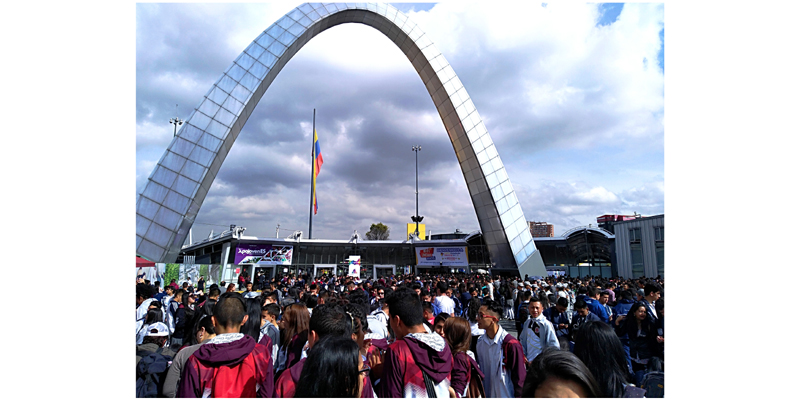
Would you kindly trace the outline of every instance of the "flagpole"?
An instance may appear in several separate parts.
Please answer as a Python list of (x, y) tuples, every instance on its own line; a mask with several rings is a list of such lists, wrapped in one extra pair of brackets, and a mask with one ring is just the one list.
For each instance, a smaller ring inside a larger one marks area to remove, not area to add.
[(310, 201), (309, 220), (308, 239), (312, 239), (312, 222), (314, 202), (314, 186), (315, 164), (316, 160), (314, 135), (315, 131), (315, 108), (313, 112), (311, 140), (312, 138), (312, 149), (311, 156), (312, 154), (311, 164), (312, 168), (311, 175), (311, 190)]

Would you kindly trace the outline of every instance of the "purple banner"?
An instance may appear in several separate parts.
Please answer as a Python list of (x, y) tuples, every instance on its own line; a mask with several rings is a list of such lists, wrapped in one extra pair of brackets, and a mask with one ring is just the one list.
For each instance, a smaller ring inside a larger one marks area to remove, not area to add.
[(272, 246), (268, 244), (243, 244), (241, 243), (237, 245), (234, 261), (235, 265), (243, 264), (257, 264), (266, 257), (272, 248)]

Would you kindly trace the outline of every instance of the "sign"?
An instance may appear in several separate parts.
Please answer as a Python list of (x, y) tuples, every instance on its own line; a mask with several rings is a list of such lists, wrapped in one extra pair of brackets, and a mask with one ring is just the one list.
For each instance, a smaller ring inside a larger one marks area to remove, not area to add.
[(234, 265), (248, 264), (265, 265), (291, 265), (293, 246), (275, 246), (268, 244), (246, 244), (240, 243), (237, 246), (234, 258)]
[[(419, 233), (418, 237), (422, 240), (426, 240), (426, 235), (425, 237), (426, 229), (426, 225), (421, 223), (419, 225)], [(416, 228), (417, 223), (407, 223), (407, 233), (406, 238), (408, 238), (410, 234), (414, 233)]]
[(360, 273), (361, 265), (360, 256), (349, 256), (348, 261), (348, 276), (353, 276), (360, 280)]
[(466, 249), (466, 247), (415, 247), (417, 265), (428, 266), (446, 266), (450, 267), (459, 266), (468, 266), (468, 259)]

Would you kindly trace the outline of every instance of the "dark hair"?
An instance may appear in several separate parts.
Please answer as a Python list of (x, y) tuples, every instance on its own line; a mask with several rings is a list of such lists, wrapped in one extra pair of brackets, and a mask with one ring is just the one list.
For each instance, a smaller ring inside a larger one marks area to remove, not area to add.
[(648, 283), (644, 285), (644, 291), (645, 295), (648, 295), (653, 292), (660, 292), (662, 289), (660, 285), (656, 283)]
[[(635, 314), (639, 308), (645, 308), (646, 312), (649, 306), (643, 301), (638, 301), (633, 304), (628, 313), (627, 316), (623, 322), (622, 331), (628, 334), (630, 339), (637, 336), (637, 332), (639, 328)], [(646, 334), (652, 329), (654, 329), (654, 322), (651, 318), (648, 314), (641, 323), (641, 331)]]
[(219, 299), (215, 304), (213, 308), (213, 315), (220, 326), (227, 327), (232, 327), (240, 325), (246, 314), (246, 308), (243, 296), (241, 294), (234, 292), (227, 292), (219, 296), (221, 297)]
[(351, 330), (351, 324), (349, 319), (344, 312), (344, 310), (340, 305), (333, 303), (326, 303), (316, 307), (309, 321), (309, 330), (313, 331), (321, 338), (327, 336), (336, 336), (350, 338)]
[(476, 322), (477, 318), (478, 311), (482, 304), (479, 298), (473, 296), (469, 301), (467, 311), (467, 317), (469, 321)]
[(523, 290), (522, 293), (522, 300), (524, 301), (528, 301), (530, 300), (532, 295), (530, 290)]
[(422, 306), (423, 312), (426, 311), (433, 313), (433, 306), (431, 302), (424, 301), (426, 302), (422, 302)]
[(246, 335), (252, 336), (257, 343), (260, 338), (261, 314), (261, 308), (259, 299), (255, 298), (245, 299), (246, 313), (248, 315), (248, 319), (240, 329), (240, 332)]
[(350, 328), (353, 333), (357, 333), (360, 331), (367, 329), (367, 321), (366, 306), (358, 303), (348, 303), (344, 305), (344, 310), (351, 322)]
[(551, 347), (547, 347), (532, 361), (527, 371), (527, 375), (523, 386), (522, 397), (535, 397), (536, 390), (549, 378), (552, 377), (573, 382), (581, 386), (585, 393), (586, 397), (593, 398), (602, 397), (603, 394), (595, 378), (590, 371), (579, 358), (570, 352), (561, 350)]
[(566, 307), (568, 306), (568, 302), (566, 298), (562, 297), (559, 297), (556, 301), (556, 305), (563, 306), (561, 307)]
[(204, 328), (207, 333), (212, 335), (216, 334), (213, 323), (209, 315), (200, 315), (196, 320), (193, 326), (192, 334), (189, 336), (188, 340), (187, 345), (193, 345), (201, 343), (197, 341), (197, 333), (199, 332), (200, 328)]
[(279, 316), (281, 311), (279, 306), (275, 303), (271, 303), (261, 307), (262, 312), (263, 311), (267, 311), (268, 313), (276, 318)]
[(168, 336), (145, 336), (142, 340), (142, 344), (146, 344), (151, 343), (156, 344), (159, 348), (163, 347), (166, 342), (168, 338)]
[(620, 292), (620, 296), (622, 299), (631, 300), (633, 299), (633, 293), (629, 290), (623, 290)]
[(317, 306), (318, 298), (316, 295), (306, 295), (304, 301), (307, 307), (313, 309)]
[(420, 297), (411, 289), (406, 288), (402, 288), (390, 294), (386, 300), (389, 306), (389, 314), (393, 317), (398, 316), (405, 326), (411, 327), (419, 325), (425, 322), (423, 315)]
[(144, 322), (144, 326), (158, 322), (163, 322), (164, 320), (163, 312), (160, 307), (155, 309), (151, 309), (147, 311)]
[(209, 299), (211, 297), (219, 296), (221, 292), (219, 288), (220, 287), (211, 287), (209, 290), (208, 295)]
[(450, 315), (451, 314), (442, 312), (443, 313), (439, 313), (435, 318), (433, 323), (434, 327), (439, 321), (443, 322), (450, 318)]
[(595, 298), (597, 296), (598, 292), (597, 288), (594, 286), (588, 286), (586, 290), (586, 295), (591, 298)]
[(298, 382), (303, 382), (296, 387), (295, 397), (302, 398), (356, 397), (358, 393), (358, 388), (360, 376), (358, 367), (360, 358), (358, 346), (350, 337), (325, 336), (309, 350), (307, 359), (303, 366)]
[(492, 300), (491, 300), (484, 302), (483, 306), (486, 306), (488, 311), (492, 312), (496, 314), (498, 319), (502, 317), (504, 314), (504, 310), (503, 306), (500, 302)]
[(470, 349), (471, 341), (471, 328), (469, 323), (466, 319), (459, 317), (453, 317), (451, 318), (447, 318), (444, 322), (444, 328), (445, 340), (448, 344), (453, 355)]
[(622, 397), (624, 386), (633, 381), (628, 373), (627, 363), (624, 349), (618, 337), (613, 330), (607, 323), (600, 321), (592, 321), (583, 325), (579, 330), (575, 331), (573, 352), (586, 366), (593, 374), (603, 391), (604, 397)]
[(664, 305), (664, 299), (662, 298), (660, 298), (656, 300), (654, 306), (656, 311), (659, 312), (659, 311), (663, 313)]
[(576, 301), (574, 304), (574, 309), (584, 309), (588, 308), (588, 305), (582, 298), (577, 300)]

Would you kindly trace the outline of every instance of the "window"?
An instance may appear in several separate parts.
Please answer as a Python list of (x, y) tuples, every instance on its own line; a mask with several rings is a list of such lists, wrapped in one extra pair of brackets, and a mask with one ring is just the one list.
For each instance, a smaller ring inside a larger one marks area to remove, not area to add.
[(641, 232), (640, 228), (631, 228), (633, 229), (629, 229), (630, 241), (630, 243), (640, 243), (641, 241)]
[(631, 266), (632, 278), (636, 278), (640, 277), (644, 275), (644, 267), (642, 246), (641, 243), (634, 243), (632, 242), (630, 247), (631, 249)]
[(664, 227), (655, 227), (654, 229), (655, 237), (655, 241), (664, 241)]
[(656, 251), (657, 273), (664, 279), (664, 241), (657, 241), (655, 247), (656, 245)]

